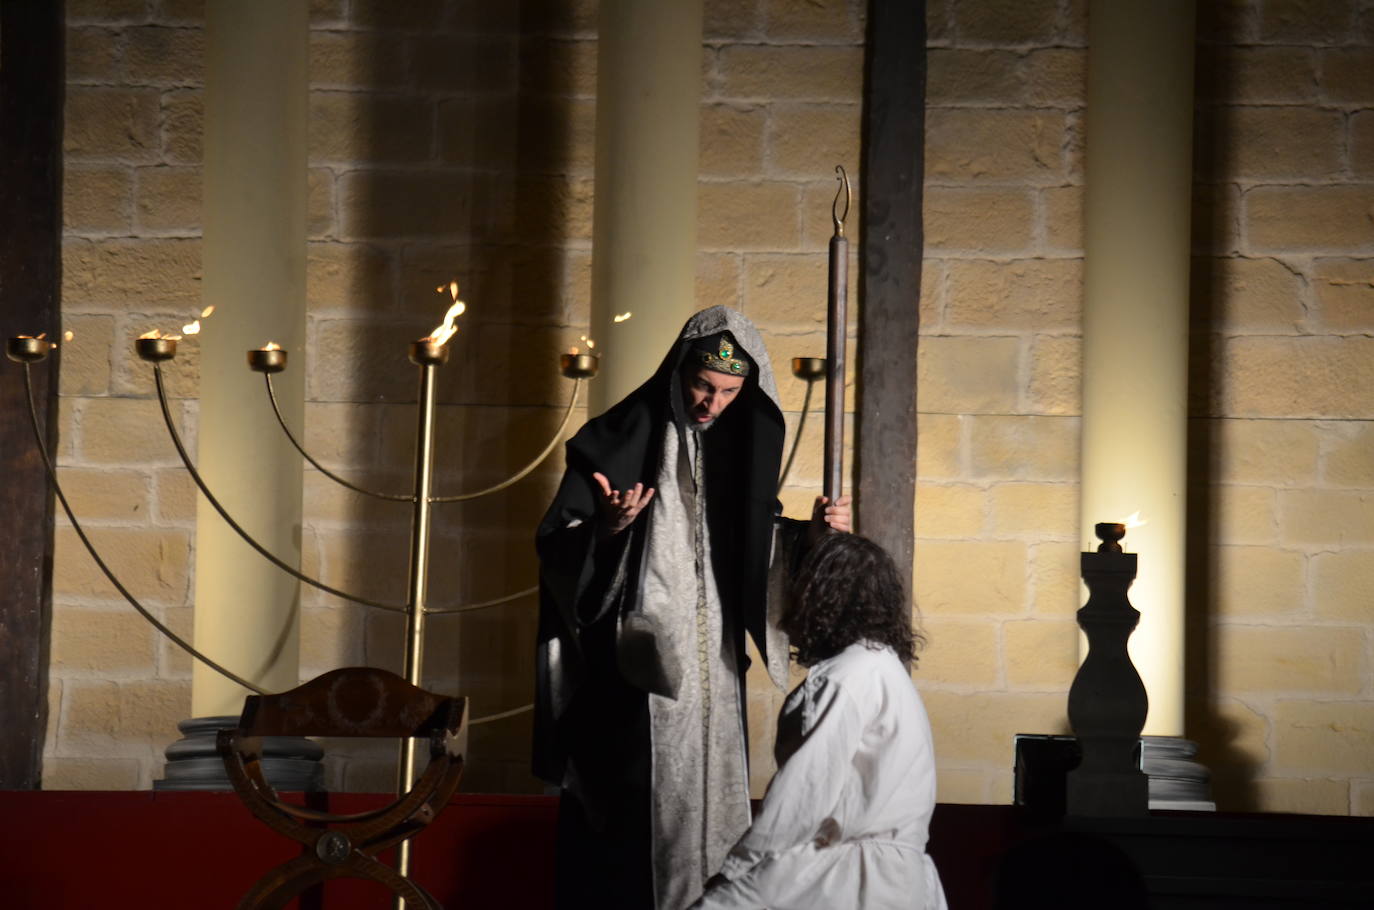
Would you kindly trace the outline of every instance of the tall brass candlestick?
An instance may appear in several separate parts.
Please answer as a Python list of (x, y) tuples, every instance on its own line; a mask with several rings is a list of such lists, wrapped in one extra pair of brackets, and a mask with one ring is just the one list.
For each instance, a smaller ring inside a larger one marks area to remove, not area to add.
[[(847, 280), (848, 242), (844, 235), (844, 222), (850, 207), (850, 183), (842, 166), (836, 165), (837, 179), (841, 184), (832, 203), (832, 217), (834, 232), (829, 243), (829, 270), (827, 324), (826, 397), (826, 418), (824, 436), (823, 492), (830, 502), (835, 502), (842, 492), (845, 388), (845, 362), (847, 331)], [(841, 192), (844, 196), (844, 209), (841, 214), (838, 209)]]
[[(430, 537), (434, 435), (436, 369), (448, 359), (448, 349), (444, 343), (423, 339), (410, 345), (410, 360), (420, 367), (420, 378), (415, 459), (411, 552), (408, 579), (406, 652), (404, 666), (405, 680), (416, 686), (422, 686), (423, 643)], [(410, 790), (415, 774), (415, 738), (408, 737), (403, 740), (397, 778), (397, 793), (402, 794)], [(411, 841), (407, 838), (398, 845), (397, 870), (402, 876), (409, 876)], [(404, 902), (397, 898), (396, 906)]]

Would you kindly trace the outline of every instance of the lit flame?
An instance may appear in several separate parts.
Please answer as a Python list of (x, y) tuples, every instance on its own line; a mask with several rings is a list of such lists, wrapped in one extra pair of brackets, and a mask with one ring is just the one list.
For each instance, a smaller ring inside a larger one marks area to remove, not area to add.
[(579, 339), (586, 344), (589, 353), (593, 352), (596, 345), (594, 340), (585, 335), (584, 335)]
[(182, 330), (183, 334), (188, 335), (193, 335), (198, 334), (201, 330), (200, 320), (197, 319), (188, 324), (183, 325)]
[(214, 313), (215, 309), (215, 305), (209, 305), (203, 309), (200, 315), (200, 318), (203, 319), (210, 317)]
[(264, 345), (260, 350), (266, 351), (270, 351), (281, 350), (280, 344), (279, 346), (275, 341), (270, 341)]
[(448, 284), (439, 286), (435, 291), (439, 293), (449, 293), (453, 301), (447, 312), (441, 325), (435, 328), (425, 340), (441, 345), (446, 344), (457, 331), (456, 319), (466, 311), (466, 304), (458, 299), (459, 285), (456, 280), (451, 280)]
[(1128, 529), (1140, 527), (1148, 523), (1146, 520), (1140, 518), (1140, 512), (1136, 511), (1126, 518), (1123, 524)]
[(181, 340), (181, 335), (163, 335), (160, 330), (155, 328), (138, 336), (141, 339), (158, 339), (172, 341), (177, 341)]
[(63, 336), (64, 341), (70, 342), (74, 337), (74, 332), (68, 329)]
[(633, 312), (627, 311), (626, 313), (613, 316), (613, 323), (621, 323), (631, 318)]

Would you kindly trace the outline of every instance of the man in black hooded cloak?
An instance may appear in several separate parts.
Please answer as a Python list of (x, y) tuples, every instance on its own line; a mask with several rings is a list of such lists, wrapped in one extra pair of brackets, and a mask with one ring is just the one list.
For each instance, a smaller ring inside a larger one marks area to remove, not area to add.
[(810, 537), (830, 527), (849, 530), (847, 499), (830, 506), (820, 497), (810, 525), (781, 518), (776, 491), (785, 432), (772, 372), (760, 335), (744, 316), (723, 306), (694, 314), (651, 379), (604, 414), (589, 421), (567, 444), (567, 473), (536, 534), (542, 577), (533, 762), (536, 775), (561, 788), (557, 881), (558, 906), (678, 909), (692, 902), (750, 822), (745, 725), (745, 633), (752, 635), (776, 685), (787, 687), (787, 644), (777, 625), (789, 577)]

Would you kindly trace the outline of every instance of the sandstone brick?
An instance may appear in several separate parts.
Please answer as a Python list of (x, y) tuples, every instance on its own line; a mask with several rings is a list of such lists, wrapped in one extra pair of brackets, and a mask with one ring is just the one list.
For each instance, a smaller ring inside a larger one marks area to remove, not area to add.
[(184, 526), (195, 520), (197, 505), (197, 489), (189, 474), (180, 468), (153, 471), (153, 521), (159, 525)]
[(307, 177), (307, 239), (316, 240), (332, 236), (336, 230), (335, 205), (335, 178), (333, 172), (325, 168), (310, 168)]
[(200, 165), (202, 158), (203, 123), (204, 113), (202, 92), (196, 88), (164, 93), (162, 97), (162, 113), (161, 148), (166, 163)]
[(1228, 547), (1213, 548), (1211, 569), (1214, 579), (1214, 600), (1217, 616), (1226, 619), (1247, 619), (1270, 618), (1297, 614), (1303, 611), (1306, 600), (1304, 577), (1304, 557), (1297, 553), (1265, 547)]
[(962, 440), (965, 418), (957, 415), (929, 414), (922, 413), (918, 420), (917, 453), (917, 478), (924, 480), (947, 480), (963, 476), (964, 457)]
[[(1229, 696), (1209, 700), (1205, 706), (1193, 705), (1189, 707), (1188, 735), (1198, 742), (1200, 755), (1214, 772), (1213, 781), (1220, 781), (1239, 776), (1247, 780), (1253, 776), (1253, 769), (1267, 764), (1270, 758), (1269, 737), (1270, 722), (1267, 716), (1239, 699)], [(1226, 805), (1226, 811), (1244, 811), (1240, 805)], [(1216, 799), (1223, 800), (1223, 792), (1217, 792)]]
[(439, 234), (459, 230), (471, 218), (473, 177), (461, 174), (408, 171), (353, 171), (344, 174), (339, 181), (339, 207), (342, 217), (341, 234), (344, 239), (395, 239)]
[(188, 683), (164, 681), (132, 681), (118, 683), (104, 682), (70, 683), (64, 728), (59, 739), (68, 750), (84, 745), (98, 747), (116, 743), (140, 743), (161, 746), (177, 737), (176, 722), (190, 716), (190, 687)]
[(1082, 260), (1034, 259), (1003, 262), (983, 260), (953, 261), (947, 264), (949, 298), (945, 315), (947, 326), (956, 330), (1005, 330), (1034, 329), (1038, 331), (1075, 330), (1079, 326), (1082, 295)]
[(986, 491), (968, 484), (918, 483), (916, 490), (916, 534), (918, 538), (969, 539), (978, 537), (983, 528), (988, 499)]
[(863, 56), (861, 47), (780, 46), (776, 45), (737, 45), (724, 47), (718, 56), (718, 71), (721, 81), (721, 95), (732, 100), (757, 100), (775, 103), (796, 100), (854, 102), (861, 97)]
[(966, 48), (930, 48), (927, 57), (927, 104), (932, 107), (952, 105), (985, 104), (1004, 105), (1023, 98), (1026, 84), (1021, 69), (1021, 58), (1009, 51)]
[(487, 34), (483, 35), (422, 34), (409, 41), (413, 77), (421, 90), (443, 92), (501, 93), (515, 88), (518, 71), (516, 54), (517, 41), (514, 35)]
[(1306, 815), (1349, 815), (1349, 781), (1314, 776), (1295, 778), (1260, 778), (1247, 783), (1253, 794), (1252, 801), (1243, 811), (1274, 813), (1294, 813)]
[[(727, 252), (702, 253), (697, 256), (695, 287), (695, 298), (701, 306), (720, 304), (748, 312), (748, 307), (741, 294), (741, 280), (745, 265), (742, 256)], [(784, 384), (783, 377), (779, 376), (779, 388)], [(578, 306), (576, 310), (581, 311), (582, 307)]]
[(968, 686), (983, 690), (998, 687), (1001, 680), (1000, 664), (1001, 650), (995, 625), (980, 619), (922, 618), (922, 627), (929, 643), (918, 655), (917, 674), (918, 685)]
[(864, 32), (865, 4), (856, 0), (826, 0), (820, 3), (797, 4), (789, 0), (763, 0), (764, 27), (770, 39), (779, 42), (802, 41), (822, 43), (839, 42), (861, 44)]
[(947, 768), (940, 766), (937, 775), (937, 801), (941, 803), (968, 804), (986, 804), (994, 801), (991, 797), (991, 773), (982, 770)]
[(950, 8), (954, 32), (963, 43), (976, 45), (985, 44), (1012, 46), (1047, 44), (1056, 36), (1059, 24), (1059, 4), (1051, 0), (990, 0), (979, 4), (952, 4)]
[(1025, 395), (1025, 404), (1035, 414), (1067, 416), (1076, 415), (1081, 411), (1081, 338), (1069, 336), (1037, 336), (1032, 343), (1030, 354), (1031, 375)]
[(1257, 43), (1257, 11), (1253, 4), (1240, 0), (1226, 0), (1226, 2), (1206, 3), (1198, 7), (1197, 34), (1200, 44), (1199, 53), (1215, 53), (1215, 44)]
[(926, 152), (926, 175), (928, 180), (943, 181), (957, 180), (1024, 181), (1032, 183), (1061, 182), (1067, 171), (1062, 151), (1067, 126), (1063, 114), (1045, 111), (996, 110), (935, 110), (927, 113)]
[(1243, 205), (1240, 188), (1232, 184), (1214, 185), (1194, 183), (1191, 218), (1191, 233), (1193, 248), (1196, 253), (1210, 255), (1234, 254), (1239, 252)]
[(756, 38), (761, 34), (762, 10), (757, 2), (740, 3), (736, 0), (705, 0), (703, 7), (703, 25), (704, 37), (708, 42), (737, 40), (749, 38)]
[(105, 24), (123, 24), (145, 21), (148, 13), (148, 0), (71, 0), (66, 6), (66, 15), (69, 22), (91, 22)]
[(1351, 789), (1351, 815), (1366, 817), (1374, 815), (1374, 780), (1354, 780), (1350, 781)]
[(1046, 188), (1040, 192), (1040, 204), (1043, 220), (1044, 242), (1047, 251), (1079, 253), (1083, 250), (1083, 186), (1061, 186)]
[(315, 91), (310, 94), (308, 144), (311, 161), (316, 163), (365, 161), (382, 164), (411, 163), (428, 160), (433, 146), (433, 120), (429, 104), (423, 99), (402, 95), (385, 95), (346, 91)]
[(59, 479), (69, 503), (83, 524), (106, 522), (122, 522), (128, 524), (145, 524), (148, 520), (149, 485), (147, 476), (143, 472), (69, 467), (60, 468)]
[(1213, 487), (1215, 500), (1214, 515), (1214, 541), (1221, 544), (1252, 545), (1277, 545), (1278, 540), (1277, 503), (1273, 489), (1261, 487), (1235, 486)]
[(1267, 694), (1288, 696), (1307, 693), (1324, 696), (1358, 694), (1367, 673), (1364, 637), (1358, 629), (1337, 627), (1299, 628), (1288, 626), (1254, 626), (1222, 625), (1215, 632), (1218, 690), (1232, 694)]
[(991, 486), (991, 536), (1042, 539), (1073, 536), (1077, 521), (1078, 493), (1076, 486), (1064, 483), (1004, 483)]
[(99, 305), (144, 306), (155, 300), (159, 306), (181, 306), (198, 309), (200, 298), (200, 244), (198, 240), (178, 239), (124, 239), (90, 240), (68, 238), (63, 249), (63, 299), (67, 306)]
[(180, 86), (201, 85), (204, 79), (206, 52), (205, 32), (200, 28), (170, 28), (159, 26), (146, 26), (129, 29), (126, 33), (128, 41), (125, 57), (130, 85)]
[(130, 226), (131, 194), (130, 172), (124, 167), (68, 166), (65, 171), (63, 181), (63, 216), (65, 229), (72, 233), (127, 232)]
[(1338, 337), (1268, 338), (1239, 338), (1227, 340), (1224, 355), (1230, 383), (1222, 392), (1223, 413), (1236, 416), (1366, 418), (1374, 415), (1374, 339), (1357, 336)]
[(1215, 456), (1214, 468), (1218, 482), (1229, 484), (1264, 484), (1280, 486), (1295, 486), (1312, 483), (1317, 476), (1318, 437), (1313, 424), (1305, 421), (1247, 420), (1226, 420), (1216, 423)]
[(795, 327), (807, 330), (824, 332), (826, 323), (826, 300), (828, 273), (826, 259), (818, 254), (760, 255), (745, 256), (744, 287), (747, 314), (758, 324), (766, 324), (774, 331)]
[(73, 332), (72, 340), (61, 344), (60, 351), (61, 363), (60, 382), (61, 394), (65, 396), (87, 396), (108, 394), (111, 370), (110, 358), (114, 335), (115, 320), (110, 316), (66, 313), (63, 318), (64, 330)]
[(1356, 6), (1349, 0), (1268, 0), (1258, 11), (1259, 38), (1264, 42), (1291, 44), (1322, 44), (1343, 42), (1352, 34), (1355, 22)]
[(1374, 214), (1374, 185), (1347, 185), (1303, 187), (1259, 187), (1246, 194), (1244, 220), (1250, 247), (1254, 251), (1292, 254), (1306, 250), (1327, 254), (1374, 252), (1374, 232), (1369, 231), (1369, 223)]
[[(162, 415), (157, 401), (117, 398), (89, 399), (82, 408), (80, 420), (80, 440), (76, 450), (81, 463), (87, 465), (124, 465), (140, 467), (150, 464), (177, 464), (177, 454), (166, 434)], [(173, 417), (179, 425), (178, 413), (174, 410)]]
[(1274, 767), (1288, 773), (1308, 773), (1335, 776), (1361, 776), (1369, 772), (1369, 756), (1374, 753), (1374, 703), (1280, 699), (1273, 704), (1272, 715), (1274, 726)]
[(515, 214), (514, 231), (528, 242), (550, 241), (557, 240), (563, 242), (590, 241), (592, 234), (592, 181), (586, 178), (542, 177), (521, 178), (515, 185)]
[(798, 193), (795, 185), (779, 182), (713, 182), (700, 184), (698, 192), (698, 226), (699, 248), (706, 250), (792, 250), (797, 248), (800, 234), (797, 212)]
[(1359, 177), (1368, 178), (1374, 175), (1374, 111), (1364, 111), (1352, 115), (1349, 122), (1349, 163), (1352, 173)]
[[(154, 21), (187, 25), (203, 23), (205, 18), (205, 0), (155, 0), (154, 9)], [(319, 0), (312, 0), (311, 7), (319, 5)], [(337, 2), (337, 0), (326, 0), (326, 2)]]
[(143, 162), (154, 161), (159, 153), (160, 98), (156, 90), (136, 89), (117, 89), (73, 86), (68, 88), (65, 98), (65, 126), (63, 136), (63, 151), (69, 160)]
[(444, 5), (442, 0), (420, 0), (405, 4), (397, 4), (383, 0), (352, 0), (349, 6), (349, 19), (356, 26), (376, 30), (398, 29), (411, 30), (433, 29), (441, 20)]
[(980, 416), (972, 420), (970, 437), (972, 474), (978, 478), (1048, 481), (1072, 481), (1077, 479), (1079, 456), (1078, 420), (1074, 418), (999, 416)]
[(1339, 112), (1307, 107), (1231, 107), (1219, 113), (1231, 138), (1225, 145), (1216, 162), (1218, 169), (1215, 176), (1254, 181), (1273, 181), (1285, 179), (1318, 179), (1336, 177), (1342, 169), (1343, 123)]
[(312, 29), (309, 39), (310, 45), (309, 76), (312, 87), (324, 88), (361, 89), (373, 91), (400, 88), (406, 81), (408, 69), (404, 38), (396, 34), (372, 31), (324, 31)]
[(1197, 64), (1200, 97), (1213, 102), (1248, 104), (1286, 104), (1312, 102), (1317, 97), (1316, 55), (1312, 49), (1303, 47), (1219, 46), (1199, 55)]
[(376, 246), (363, 243), (317, 242), (307, 246), (307, 304), (313, 313), (331, 310), (364, 312), (388, 309), (393, 296), (396, 273), (394, 264), (387, 252)]
[[(153, 603), (181, 603), (188, 591), (189, 542), (186, 532), (160, 529), (89, 528), (86, 533), (107, 565), (135, 597)], [(115, 600), (120, 596), (89, 556), (72, 530), (63, 528), (55, 535), (54, 594)]]
[(1029, 105), (1074, 108), (1082, 107), (1086, 100), (1086, 51), (1080, 48), (1048, 48), (1032, 51), (1025, 59), (1023, 74), (1025, 98)]
[(1077, 655), (1079, 632), (1076, 622), (1069, 620), (1036, 620), (1010, 621), (1003, 624), (1007, 682), (1010, 687), (1044, 689), (1067, 692), (1072, 683), (1078, 667)]
[(106, 678), (136, 673), (149, 674), (153, 669), (155, 629), (129, 607), (122, 605), (112, 610), (61, 608), (54, 611), (52, 627), (52, 666), (59, 672), (76, 670), (92, 672)]
[(138, 759), (107, 757), (83, 758), (63, 758), (46, 756), (43, 765), (43, 789), (75, 791), (93, 790), (104, 791), (122, 791), (139, 789), (142, 783), (142, 769)]
[(747, 105), (713, 104), (702, 108), (700, 128), (700, 173), (705, 176), (735, 178), (746, 177), (760, 172), (762, 168), (766, 117), (764, 109)]
[(1290, 544), (1313, 546), (1341, 546), (1374, 544), (1374, 492), (1303, 489), (1279, 491), (1280, 528), (1283, 539)]
[(1033, 612), (1039, 616), (1073, 618), (1085, 599), (1080, 593), (1084, 590), (1079, 577), (1080, 553), (1077, 543), (1067, 542), (1042, 542), (1030, 547), (1030, 577), (1033, 588)]
[(1305, 321), (1304, 281), (1293, 267), (1277, 259), (1224, 258), (1202, 261), (1194, 270), (1194, 299), (1206, 302), (1194, 305), (1194, 313), (1206, 313), (1212, 328), (1229, 333), (1290, 333), (1298, 331)]
[(1319, 324), (1334, 332), (1374, 332), (1374, 259), (1317, 259), (1313, 262), (1315, 291), (1319, 310)]
[(201, 194), (201, 172), (199, 168), (187, 167), (151, 167), (136, 169), (135, 207), (137, 226), (140, 232), (166, 232), (199, 233), (202, 217)]
[(595, 98), (597, 79), (597, 42), (593, 40), (526, 36), (522, 38), (519, 83), (522, 93), (572, 97)]
[(1018, 733), (1050, 733), (1067, 732), (1065, 700), (1062, 694), (958, 693), (929, 690), (922, 693), (931, 721), (935, 741), (943, 762), (982, 762), (1001, 769), (1012, 762), (1013, 755), (1013, 736)]
[(1371, 550), (1350, 549), (1335, 553), (1318, 553), (1312, 559), (1312, 602), (1316, 615), (1324, 619), (1359, 622), (1368, 620), (1374, 607), (1374, 555)]
[(918, 410), (922, 413), (966, 414), (971, 413), (1005, 413), (1015, 410), (1019, 383), (1020, 342), (1014, 338), (973, 338), (950, 336), (927, 336), (920, 339), (918, 358)]
[(110, 84), (121, 78), (123, 67), (123, 31), (104, 27), (67, 28), (65, 53), (66, 77), (69, 85), (82, 84)]
[(310, 677), (339, 666), (358, 665), (361, 661), (365, 609), (341, 604), (333, 608), (308, 609), (302, 613), (300, 662), (303, 676)]
[[(522, 172), (537, 173), (566, 173), (592, 176), (595, 165), (595, 99), (549, 98), (524, 101), (521, 106), (519, 133), (511, 132), (510, 140), (513, 144), (518, 137), (518, 162)], [(478, 123), (475, 142), (490, 142), (491, 123)]]
[(1367, 423), (1342, 423), (1323, 427), (1322, 478), (1328, 483), (1340, 486), (1374, 487), (1374, 427)]
[(917, 604), (924, 617), (933, 618), (948, 615), (970, 615), (987, 616), (1022, 613), (1025, 609), (1027, 552), (1024, 543), (975, 541), (955, 542), (923, 541), (915, 550), (915, 587)]
[[(832, 211), (839, 185), (834, 176), (833, 165), (838, 161), (832, 161), (828, 171), (832, 176), (824, 180), (807, 182), (803, 187), (800, 212), (802, 223), (802, 248), (808, 251), (828, 252), (830, 240), (834, 232)], [(850, 258), (850, 281), (851, 313), (855, 312), (858, 302), (857, 286), (859, 271), (859, 250), (862, 243), (859, 209), (862, 189), (854, 173), (849, 173), (854, 202), (845, 224), (845, 236), (848, 242)], [(853, 156), (842, 159), (846, 163), (861, 164), (856, 146)], [(843, 212), (843, 197), (838, 201)]]
[(1024, 251), (1031, 242), (1033, 229), (1033, 203), (1028, 191), (1019, 188), (999, 189), (976, 189), (928, 186), (924, 194), (924, 230), (927, 255), (968, 251), (984, 256)]

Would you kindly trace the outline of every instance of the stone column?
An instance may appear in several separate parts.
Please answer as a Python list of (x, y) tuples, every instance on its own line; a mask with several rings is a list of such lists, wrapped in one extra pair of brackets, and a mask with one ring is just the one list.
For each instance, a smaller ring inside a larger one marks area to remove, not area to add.
[[(603, 353), (600, 375), (589, 387), (589, 413), (601, 413), (641, 384), (653, 372), (684, 321), (696, 310), (695, 282), (698, 153), (702, 74), (702, 0), (601, 0), (599, 22), (593, 267), (590, 335)], [(632, 312), (632, 318), (616, 324), (614, 316)]]
[(1127, 530), (1126, 546), (1139, 557), (1139, 574), (1130, 596), (1142, 618), (1130, 641), (1130, 654), (1148, 690), (1147, 745), (1151, 737), (1180, 738), (1184, 731), (1184, 624), (1188, 326), (1194, 37), (1194, 0), (1093, 0), (1089, 10), (1089, 66), (1086, 162), (1081, 537), (1090, 550), (1095, 522), (1121, 522), (1137, 510), (1145, 524)]
[[(300, 459), (274, 424), (260, 375), (247, 370), (244, 352), (273, 340), (290, 351), (290, 368), (273, 379), (286, 421), (302, 427), (305, 362), (305, 247), (308, 6), (305, 0), (208, 0), (206, 14), (207, 57), (203, 181), (204, 271), (203, 302), (216, 308), (202, 331), (197, 463), (210, 488), (248, 532), (286, 562), (300, 562), (302, 479)], [(299, 584), (253, 552), (203, 500), (197, 514), (194, 634), (196, 647), (270, 692), (293, 688), (298, 680)], [(213, 753), (213, 731), (220, 720), (238, 718), (247, 691), (197, 662), (192, 683), (193, 720), (181, 725), (188, 738), (168, 749), (167, 787), (182, 775), (178, 761)], [(205, 773), (218, 772), (215, 761), (205, 765)]]

